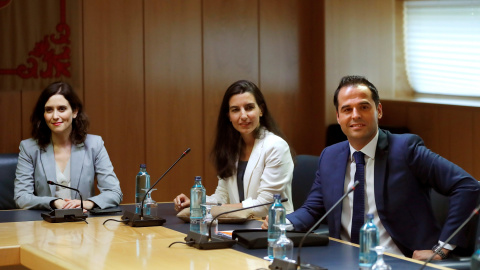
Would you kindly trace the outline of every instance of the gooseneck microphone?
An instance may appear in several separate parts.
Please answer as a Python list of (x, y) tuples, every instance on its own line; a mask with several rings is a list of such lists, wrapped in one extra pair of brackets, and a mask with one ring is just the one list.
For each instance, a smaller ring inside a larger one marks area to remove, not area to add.
[[(211, 227), (215, 220), (219, 217), (225, 214), (232, 213), (249, 209), (264, 206), (269, 205), (274, 203), (274, 201), (265, 203), (243, 208), (240, 208), (220, 213), (214, 217), (209, 225), (208, 230), (208, 235), (201, 234), (196, 232), (190, 231), (185, 238), (186, 243), (188, 246), (192, 246), (198, 249), (213, 249), (228, 248), (234, 245), (237, 242), (234, 240), (227, 240), (225, 239), (212, 237), (211, 232)], [(288, 198), (285, 198), (280, 201), (284, 202), (288, 201)]]
[(306, 265), (301, 265), (301, 249), (306, 238), (310, 234), (327, 216), (339, 203), (343, 201), (345, 197), (355, 190), (355, 188), (359, 183), (359, 181), (355, 181), (353, 185), (320, 219), (305, 233), (299, 244), (297, 254), (297, 261), (296, 263), (275, 258), (272, 263), (269, 267), (269, 269), (276, 270), (304, 269), (314, 269), (316, 270), (327, 269), (322, 267), (308, 264)]
[(121, 219), (127, 222), (126, 224), (133, 227), (143, 227), (156, 226), (160, 226), (167, 221), (163, 218), (157, 217), (144, 217), (143, 214), (144, 202), (149, 193), (159, 182), (185, 155), (189, 153), (191, 149), (187, 148), (175, 162), (163, 173), (160, 177), (147, 191), (141, 202), (141, 208), (140, 215), (133, 213), (134, 212), (125, 211)]
[(41, 215), (44, 220), (48, 222), (55, 223), (67, 222), (80, 221), (86, 221), (87, 215), (83, 213), (83, 199), (81, 194), (79, 190), (74, 188), (56, 183), (50, 180), (46, 180), (49, 185), (54, 185), (76, 191), (79, 195), (81, 204), (81, 208), (65, 209), (55, 209), (49, 213), (42, 213)]
[(419, 270), (423, 270), (428, 263), (431, 262), (434, 257), (438, 254), (440, 250), (442, 250), (445, 245), (448, 244), (451, 239), (471, 220), (474, 216), (479, 214), (480, 207), (480, 203), (472, 212), (468, 218), (453, 232), (451, 236), (446, 239), (440, 247), (436, 249), (436, 250), (422, 266)]
[(81, 194), (79, 190), (71, 187), (56, 183), (52, 181), (48, 180), (47, 183), (50, 185), (54, 185), (69, 189), (76, 191), (79, 195), (80, 199), (82, 212), (83, 212), (83, 199)]

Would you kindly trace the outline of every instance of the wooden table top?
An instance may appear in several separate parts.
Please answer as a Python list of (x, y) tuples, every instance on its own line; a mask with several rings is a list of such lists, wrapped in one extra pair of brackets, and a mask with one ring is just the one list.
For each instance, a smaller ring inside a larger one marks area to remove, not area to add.
[(168, 247), (172, 242), (184, 240), (185, 234), (161, 226), (137, 228), (126, 226), (122, 223), (108, 222), (104, 225), (101, 224), (109, 217), (88, 218), (89, 225), (84, 222), (60, 223), (50, 223), (42, 221), (0, 223), (0, 265), (8, 265), (21, 264), (32, 269), (157, 269), (226, 269), (251, 269), (268, 268), (269, 262), (259, 258), (231, 249), (211, 250), (207, 251), (195, 249), (182, 244), (178, 244)]
[[(196, 269), (268, 269), (270, 262), (262, 259), (266, 254), (266, 249), (250, 250), (238, 245), (231, 249), (201, 250), (178, 243), (169, 248), (172, 242), (183, 242), (189, 226), (175, 216), (175, 212), (171, 204), (160, 204), (161, 212), (167, 220), (164, 226), (150, 227), (131, 227), (119, 222), (110, 221), (103, 225), (104, 221), (108, 219), (120, 220), (120, 216), (100, 216), (87, 218), (88, 224), (84, 222), (51, 223), (41, 220), (39, 210), (0, 211), (0, 266), (15, 265), (21, 264), (32, 269)], [(321, 247), (303, 247), (302, 254), (304, 261), (321, 263), (329, 269), (351, 268), (357, 265), (358, 253), (357, 247), (353, 244), (331, 238), (329, 245)], [(421, 262), (399, 256), (386, 257), (387, 262), (397, 269), (420, 269)], [(247, 224), (219, 224), (221, 230), (229, 230), (241, 228), (257, 228), (261, 222), (252, 221)], [(426, 269), (451, 269), (430, 264)], [(128, 205), (121, 208), (129, 209)]]

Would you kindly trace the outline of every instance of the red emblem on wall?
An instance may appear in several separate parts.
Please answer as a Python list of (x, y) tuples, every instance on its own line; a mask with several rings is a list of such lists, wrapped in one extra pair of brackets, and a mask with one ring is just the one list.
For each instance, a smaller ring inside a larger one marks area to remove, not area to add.
[[(71, 77), (71, 74), (69, 70), (71, 64), (70, 61), (70, 28), (66, 21), (66, 7), (65, 0), (60, 0), (60, 23), (57, 24), (55, 33), (45, 35), (42, 40), (38, 41), (29, 53), (25, 64), (21, 64), (15, 68), (9, 69), (0, 69), (0, 75), (16, 75), (25, 78), (38, 78), (39, 76), (42, 78), (57, 78), (61, 76)], [(4, 3), (4, 5), (8, 5), (11, 1), (0, 0), (0, 9)]]
[(1, 9), (9, 5), (12, 1), (13, 0), (0, 0), (0, 9)]

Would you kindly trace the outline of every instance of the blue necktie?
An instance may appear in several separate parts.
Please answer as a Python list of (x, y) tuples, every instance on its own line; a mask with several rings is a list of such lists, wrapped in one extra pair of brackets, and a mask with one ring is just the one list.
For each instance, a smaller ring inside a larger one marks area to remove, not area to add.
[(364, 153), (357, 151), (353, 155), (356, 165), (356, 170), (354, 178), (355, 181), (359, 181), (359, 183), (355, 189), (354, 193), (353, 208), (352, 220), (351, 237), (351, 242), (358, 244), (359, 242), (359, 234), (360, 230), (364, 223), (365, 209), (364, 187), (365, 177), (365, 166)]

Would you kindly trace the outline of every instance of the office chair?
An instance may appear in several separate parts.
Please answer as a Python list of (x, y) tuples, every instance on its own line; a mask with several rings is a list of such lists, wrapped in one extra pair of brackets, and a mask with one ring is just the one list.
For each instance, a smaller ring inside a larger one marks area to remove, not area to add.
[(318, 164), (318, 160), (319, 156), (307, 155), (298, 155), (296, 157), (293, 174), (292, 185), (292, 201), (295, 211), (302, 206), (308, 195), (315, 179), (315, 176)]
[[(478, 214), (466, 225), (464, 229), (466, 233), (468, 242), (466, 248), (457, 247), (449, 258), (439, 261), (432, 261), (431, 263), (435, 264), (440, 266), (447, 267), (459, 270), (470, 270), (470, 259), (474, 249), (477, 230), (478, 218)], [(432, 189), (430, 195), (431, 199), (431, 203), (435, 217), (440, 226), (443, 226), (446, 220), (449, 208), (449, 198), (438, 193)]]
[(17, 165), (18, 155), (17, 153), (11, 153), (5, 154), (0, 154), (0, 210), (17, 209), (14, 199), (14, 185), (15, 173)]
[[(319, 156), (307, 155), (297, 155), (296, 158), (293, 174), (292, 185), (292, 201), (295, 211), (302, 206), (308, 195), (314, 182), (318, 163)], [(325, 219), (315, 231), (315, 233), (320, 234), (328, 234), (328, 226), (326, 225), (326, 221)]]

